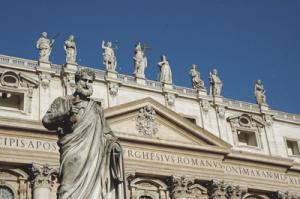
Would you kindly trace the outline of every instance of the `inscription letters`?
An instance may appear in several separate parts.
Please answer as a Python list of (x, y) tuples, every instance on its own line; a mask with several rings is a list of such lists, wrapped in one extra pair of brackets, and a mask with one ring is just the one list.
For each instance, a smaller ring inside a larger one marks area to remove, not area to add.
[(52, 142), (34, 139), (22, 138), (12, 137), (4, 136), (0, 136), (0, 148), (8, 148), (23, 149), (30, 150), (43, 151), (54, 152), (58, 152), (58, 147), (56, 142)]
[(127, 149), (129, 150), (125, 150), (125, 158), (134, 159), (146, 160), (151, 161), (166, 163), (177, 165), (182, 165), (202, 168), (220, 170), (227, 174), (243, 176), (259, 178), (261, 179), (282, 182), (286, 182), (291, 185), (300, 186), (300, 178), (294, 177), (289, 176), (284, 173), (274, 172), (276, 171), (257, 169), (255, 168), (230, 165), (217, 160), (201, 159), (203, 158), (184, 156), (175, 154), (154, 152), (137, 150), (131, 149)]

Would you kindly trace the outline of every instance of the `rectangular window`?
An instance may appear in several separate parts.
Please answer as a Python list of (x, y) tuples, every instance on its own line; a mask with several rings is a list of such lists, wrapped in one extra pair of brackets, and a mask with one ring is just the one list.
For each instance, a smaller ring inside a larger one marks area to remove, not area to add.
[(288, 155), (300, 155), (300, 152), (298, 142), (293, 140), (286, 140)]
[(253, 146), (258, 147), (257, 139), (256, 136), (255, 132), (245, 131), (239, 131), (237, 132), (239, 145), (249, 146)]
[(23, 110), (24, 108), (24, 93), (19, 93), (7, 91), (1, 91), (0, 89), (0, 107), (3, 107), (18, 110)]

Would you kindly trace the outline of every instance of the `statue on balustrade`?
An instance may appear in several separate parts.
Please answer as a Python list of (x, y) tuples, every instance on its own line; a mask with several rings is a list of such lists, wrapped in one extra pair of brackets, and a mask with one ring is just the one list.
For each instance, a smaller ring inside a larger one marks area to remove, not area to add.
[(111, 72), (115, 72), (116, 70), (117, 62), (114, 50), (112, 44), (112, 42), (108, 42), (102, 41), (103, 57), (103, 63), (106, 67), (106, 70)]
[(72, 36), (71, 34), (67, 40), (65, 40), (64, 45), (64, 49), (66, 53), (66, 63), (76, 64), (74, 63), (76, 63), (76, 59), (77, 53), (76, 44), (74, 38), (73, 34)]
[(194, 89), (205, 89), (204, 82), (205, 81), (201, 80), (200, 76), (200, 72), (197, 71), (196, 66), (195, 64), (192, 64), (192, 66), (189, 72), (189, 73), (192, 78), (192, 85)]
[(170, 66), (168, 60), (167, 62), (167, 57), (164, 55), (161, 56), (161, 60), (158, 64), (159, 69), (160, 67), (160, 71), (159, 78), (158, 78), (160, 82), (168, 84), (172, 84), (172, 75)]
[(255, 89), (254, 93), (256, 98), (256, 101), (258, 105), (266, 105), (266, 99), (264, 87), (261, 80), (257, 80), (256, 84), (255, 85)]
[(209, 75), (209, 80), (211, 85), (210, 90), (210, 95), (216, 96), (220, 96), (221, 95), (222, 87), (222, 82), (219, 77), (218, 74), (218, 73), (217, 69), (213, 69), (212, 73), (211, 71)]
[(60, 186), (58, 190), (58, 199), (126, 199), (124, 178), (123, 155), (121, 146), (105, 120), (102, 107), (97, 102), (90, 98), (93, 93), (93, 89), (92, 85), (95, 78), (95, 73), (89, 69), (81, 69), (75, 73), (76, 90), (72, 96), (59, 97), (55, 99), (43, 118), (42, 122), (47, 129), (52, 130), (57, 130), (59, 133), (59, 139), (58, 144), (60, 148), (60, 170), (59, 174), (60, 180)]
[(147, 58), (140, 42), (136, 45), (135, 49), (135, 53), (133, 58), (134, 62), (134, 65), (135, 69), (133, 74), (137, 77), (141, 78), (145, 78), (145, 74), (144, 73), (145, 69), (147, 66)]
[(55, 40), (54, 39), (50, 40), (48, 37), (46, 32), (43, 32), (37, 42), (36, 47), (39, 51), (39, 60), (40, 62), (44, 62), (48, 63), (49, 61), (49, 57), (51, 53), (53, 46)]

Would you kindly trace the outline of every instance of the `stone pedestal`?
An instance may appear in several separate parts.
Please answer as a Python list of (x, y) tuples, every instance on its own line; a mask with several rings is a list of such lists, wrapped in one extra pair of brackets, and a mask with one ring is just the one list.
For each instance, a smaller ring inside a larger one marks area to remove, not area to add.
[(58, 168), (56, 167), (51, 167), (48, 165), (42, 165), (33, 163), (32, 167), (33, 177), (34, 175), (33, 184), (33, 199), (51, 199), (51, 189), (56, 179), (56, 177), (58, 173)]
[(219, 95), (215, 96), (213, 96), (214, 103), (222, 103), (223, 101), (223, 97)]
[(117, 73), (118, 72), (110, 71), (106, 71), (106, 77), (109, 78), (117, 79), (118, 78)]
[(263, 103), (264, 104), (259, 105), (261, 112), (268, 111), (269, 110), (269, 106), (267, 104)]
[(199, 89), (197, 90), (198, 92), (198, 97), (203, 96), (207, 96), (207, 91), (204, 89)]
[(50, 62), (46, 62), (40, 61), (39, 60), (38, 65), (40, 68), (51, 69), (51, 63)]
[(146, 85), (146, 81), (145, 78), (137, 77), (136, 76), (136, 80), (137, 84)]
[(172, 90), (173, 89), (173, 85), (171, 84), (163, 83), (163, 89)]
[(76, 63), (65, 63), (64, 66), (64, 70), (66, 70), (77, 71), (78, 69), (78, 64)]

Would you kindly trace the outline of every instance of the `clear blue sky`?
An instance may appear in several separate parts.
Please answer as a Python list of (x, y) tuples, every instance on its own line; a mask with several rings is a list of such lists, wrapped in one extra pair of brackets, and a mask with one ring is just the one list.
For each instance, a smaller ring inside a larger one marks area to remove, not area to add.
[(197, 64), (208, 89), (208, 74), (211, 69), (216, 67), (223, 82), (223, 96), (244, 101), (255, 102), (253, 91), (254, 84), (257, 79), (262, 79), (267, 93), (267, 101), (271, 108), (283, 111), (300, 114), (300, 77), (300, 0), (165, 0), (153, 0), (149, 1), (135, 0), (112, 0), (108, 1), (96, 0), (47, 0), (2, 0), (0, 16), (1, 20), (0, 29), (0, 54), (8, 55), (32, 59), (37, 59), (38, 52), (35, 48), (35, 44), (41, 32), (46, 31), (50, 37), (60, 32), (51, 55), (52, 63), (64, 64), (65, 54), (63, 47), (63, 41), (71, 34), (75, 35), (78, 49), (79, 64), (103, 69), (100, 44), (102, 40), (118, 41), (117, 57), (118, 61), (118, 72), (130, 75), (133, 71), (133, 63), (132, 59), (134, 44), (140, 41), (146, 43), (153, 49), (147, 53), (149, 65), (145, 72), (148, 79), (156, 79), (158, 71), (157, 63), (161, 54), (166, 54), (172, 69), (174, 81), (176, 85), (191, 87), (191, 81), (188, 73), (191, 63)]

